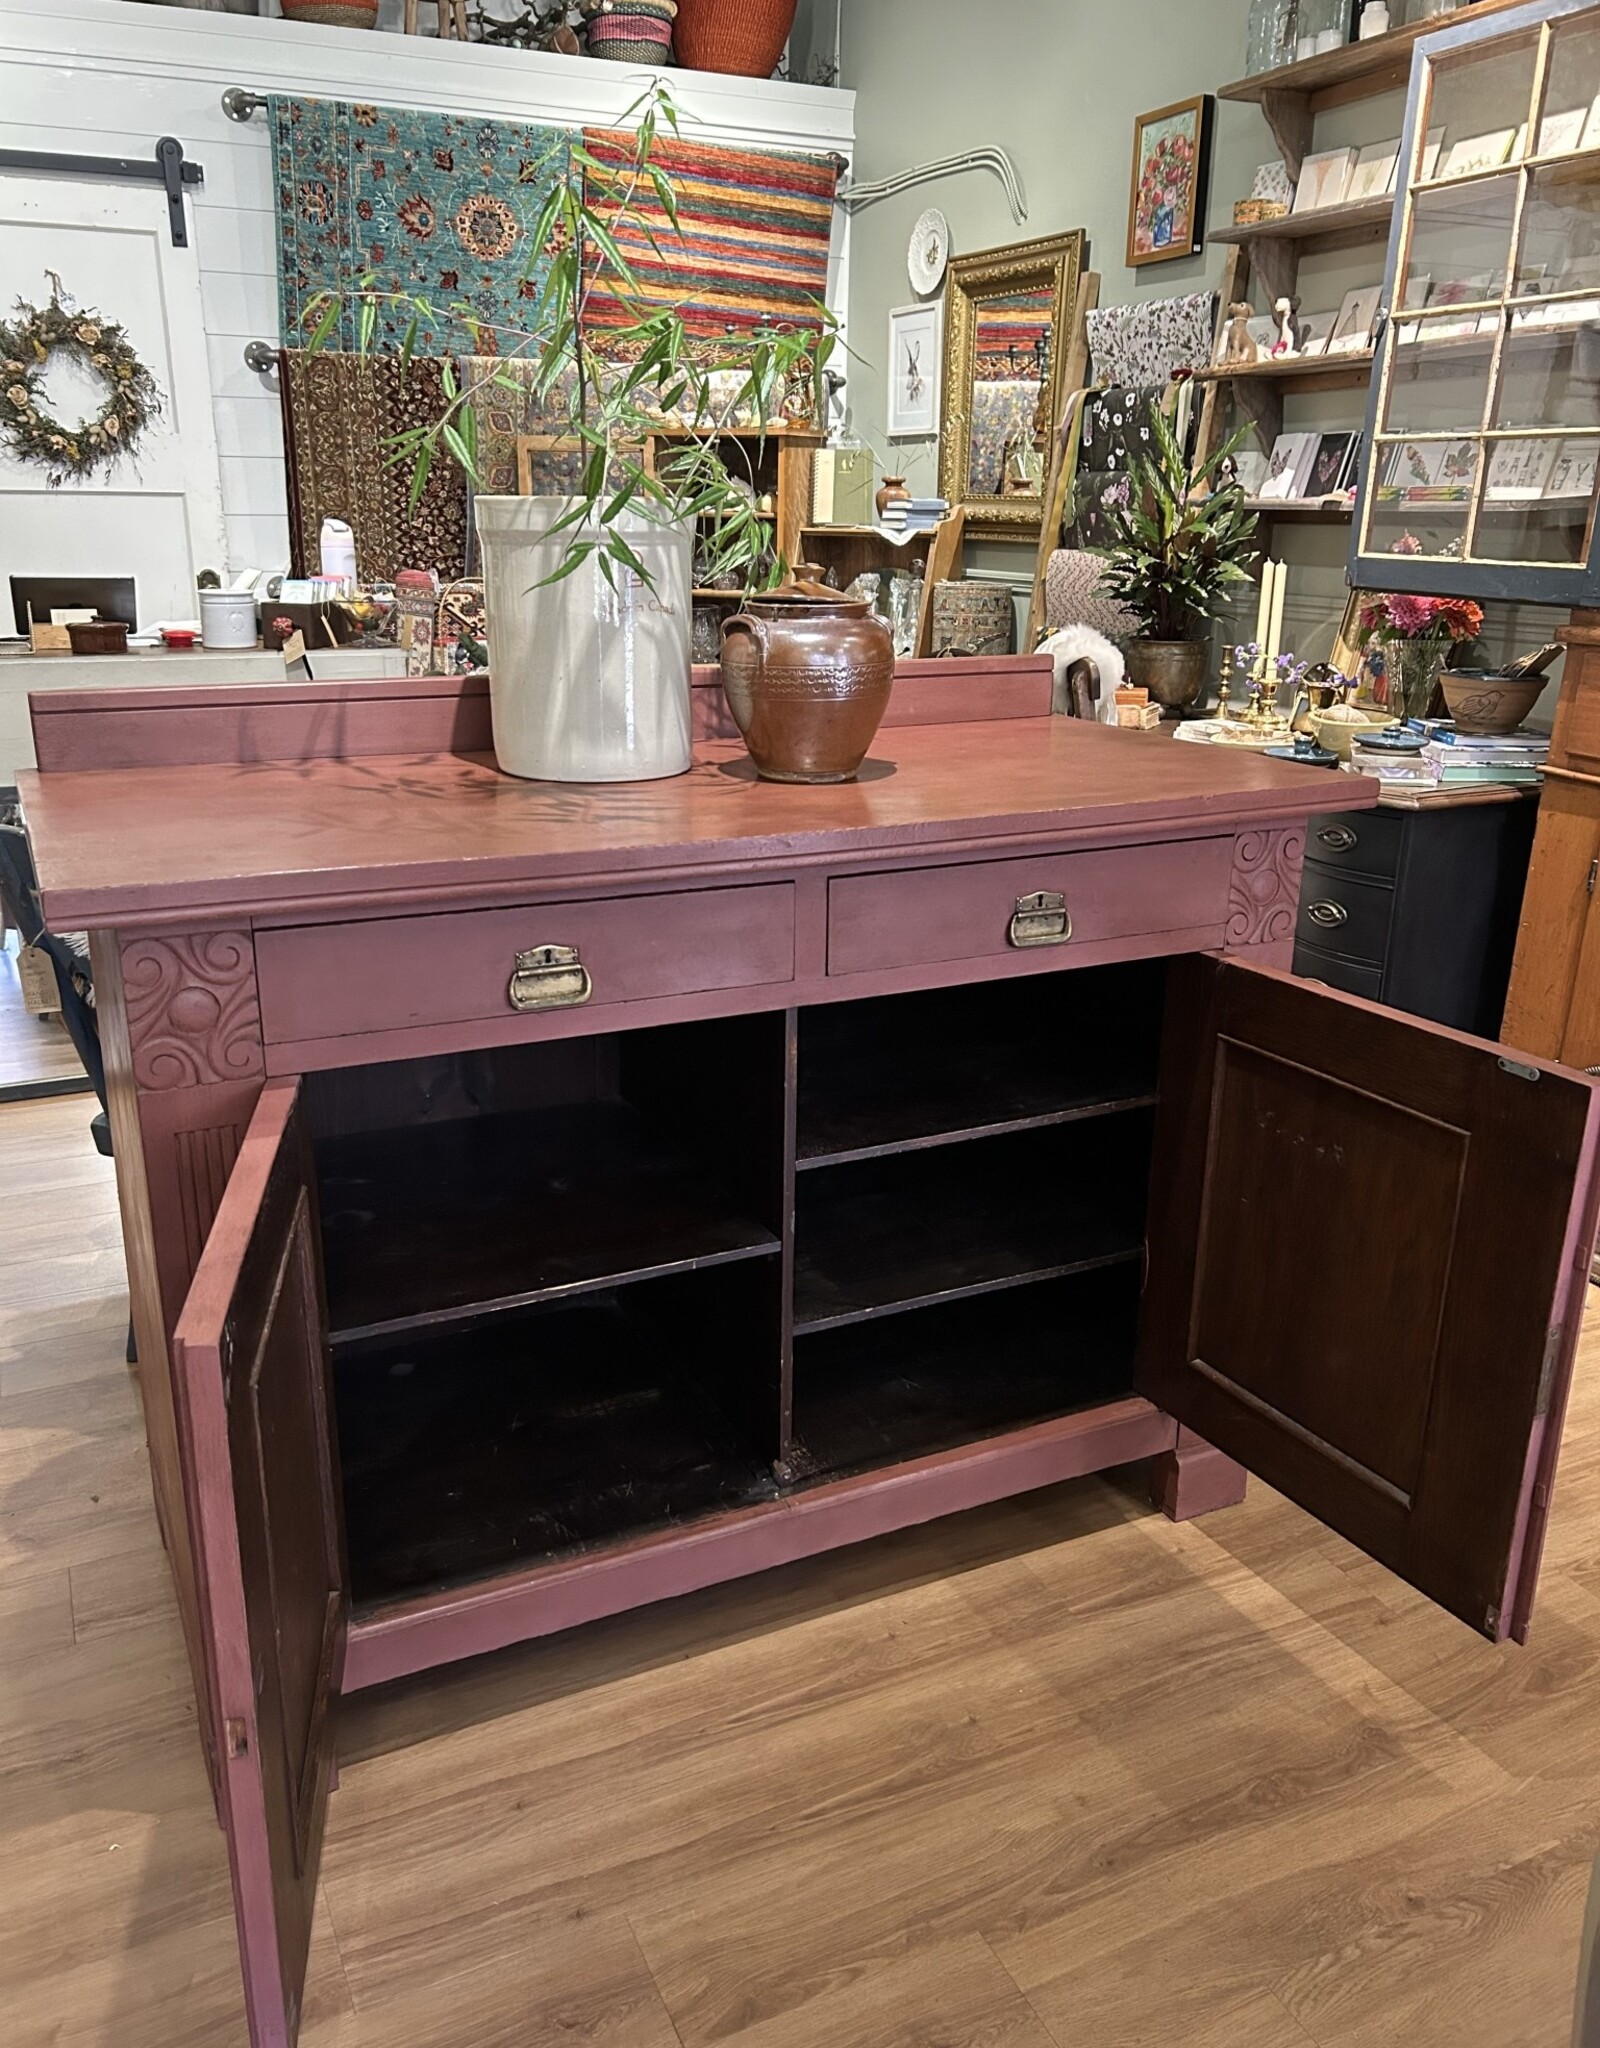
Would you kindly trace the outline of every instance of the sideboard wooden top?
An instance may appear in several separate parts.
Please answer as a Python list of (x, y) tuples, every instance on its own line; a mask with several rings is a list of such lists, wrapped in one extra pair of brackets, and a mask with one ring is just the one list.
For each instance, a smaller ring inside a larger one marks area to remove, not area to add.
[(736, 743), (705, 746), (690, 774), (661, 782), (578, 786), (524, 782), (501, 773), (488, 755), (446, 753), (25, 774), (21, 787), (48, 918), (59, 929), (404, 905), (561, 884), (575, 886), (900, 852), (920, 857), (1049, 836), (1085, 840), (1203, 832), (1363, 807), (1376, 800), (1376, 784), (1226, 751), (1048, 717), (883, 729), (860, 781), (830, 788), (762, 784)]

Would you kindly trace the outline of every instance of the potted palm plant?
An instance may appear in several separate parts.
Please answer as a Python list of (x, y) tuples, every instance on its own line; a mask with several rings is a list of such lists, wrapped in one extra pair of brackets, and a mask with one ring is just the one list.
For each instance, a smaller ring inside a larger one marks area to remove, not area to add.
[[(415, 504), (436, 461), (453, 460), (479, 483), (474, 401), (487, 383), (524, 395), (505, 359), (518, 356), (531, 368), (531, 403), (571, 456), (573, 484), (562, 496), (477, 496), (476, 519), (483, 555), (496, 757), (513, 775), (562, 781), (651, 779), (690, 767), (690, 637), (695, 558), (706, 581), (750, 593), (773, 587), (787, 573), (752, 489), (723, 461), (717, 436), (733, 422), (809, 414), (836, 325), (820, 304), (813, 323), (709, 342), (691, 340), (679, 311), (650, 302), (624, 249), (678, 230), (677, 198), (652, 154), (659, 127), (678, 125), (670, 93), (658, 82), (625, 117), (631, 146), (604, 163), (574, 140), (570, 172), (551, 189), (528, 240), (542, 266), (524, 328), (498, 331), (500, 361), (476, 383), (447, 373), (443, 414), (392, 439), (387, 459), (409, 466)], [(406, 294), (376, 292), (368, 282), (317, 307), (309, 346), (325, 346), (347, 297), (358, 302), (358, 346), (371, 348), (383, 308), (408, 315), (400, 355), (409, 357), (419, 328), (446, 310)], [(668, 420), (688, 427), (662, 463), (649, 459), (648, 438)], [(611, 309), (604, 336), (592, 332), (589, 308), (602, 295)], [(470, 307), (448, 309), (471, 334), (477, 330)]]
[(1249, 567), (1258, 552), (1257, 523), (1238, 484), (1220, 482), (1222, 471), (1249, 429), (1241, 431), (1201, 464), (1190, 463), (1163, 412), (1154, 407), (1142, 451), (1133, 458), (1125, 490), (1105, 506), (1111, 538), (1097, 551), (1106, 558), (1100, 590), (1132, 613), (1142, 630), (1123, 645), (1128, 678), (1171, 712), (1178, 713), (1201, 695), (1208, 671), (1210, 626), (1234, 586), (1249, 579)]

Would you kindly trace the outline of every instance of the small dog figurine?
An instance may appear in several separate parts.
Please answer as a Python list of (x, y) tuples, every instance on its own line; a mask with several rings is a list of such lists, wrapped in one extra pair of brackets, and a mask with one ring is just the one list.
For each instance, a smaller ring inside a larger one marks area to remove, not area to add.
[(1299, 328), (1296, 318), (1297, 300), (1285, 297), (1277, 300), (1274, 305), (1274, 312), (1279, 322), (1279, 334), (1271, 352), (1274, 358), (1291, 357), (1298, 353)]
[(1249, 331), (1249, 322), (1254, 312), (1250, 302), (1240, 302), (1230, 305), (1231, 320), (1225, 336), (1224, 361), (1225, 365), (1252, 364), (1259, 359), (1259, 346)]

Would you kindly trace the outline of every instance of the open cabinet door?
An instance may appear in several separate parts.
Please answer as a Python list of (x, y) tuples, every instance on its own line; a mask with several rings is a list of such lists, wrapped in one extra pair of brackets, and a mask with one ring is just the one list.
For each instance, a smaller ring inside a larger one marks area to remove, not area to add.
[(298, 2027), (333, 1756), (332, 1706), (340, 1681), (347, 1622), (346, 1576), (333, 1442), (325, 1316), (310, 1153), (297, 1109), (298, 1083), (272, 1082), (259, 1099), (174, 1336), (176, 1388), (196, 1477), (196, 1539), (201, 1562), (202, 1622), (213, 1672), (222, 1794), (253, 2048), (292, 2048)]
[(1135, 1383), (1149, 1399), (1491, 1639), (1525, 1636), (1596, 1222), (1596, 1090), (1580, 1076), (1513, 1057), (1503, 1049), (1265, 969), (1194, 957), (1173, 967), (1150, 1205), (1149, 1265)]

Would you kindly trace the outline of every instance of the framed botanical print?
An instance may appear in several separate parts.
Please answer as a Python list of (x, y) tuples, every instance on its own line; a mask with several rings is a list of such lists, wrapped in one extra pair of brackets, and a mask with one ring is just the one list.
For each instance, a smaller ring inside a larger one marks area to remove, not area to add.
[(1205, 95), (1140, 116), (1136, 121), (1127, 252), (1127, 263), (1134, 267), (1189, 257), (1203, 246), (1209, 177), (1213, 100)]
[(932, 438), (938, 433), (942, 344), (942, 307), (937, 301), (896, 308), (889, 313), (889, 327), (887, 431), (890, 438)]

